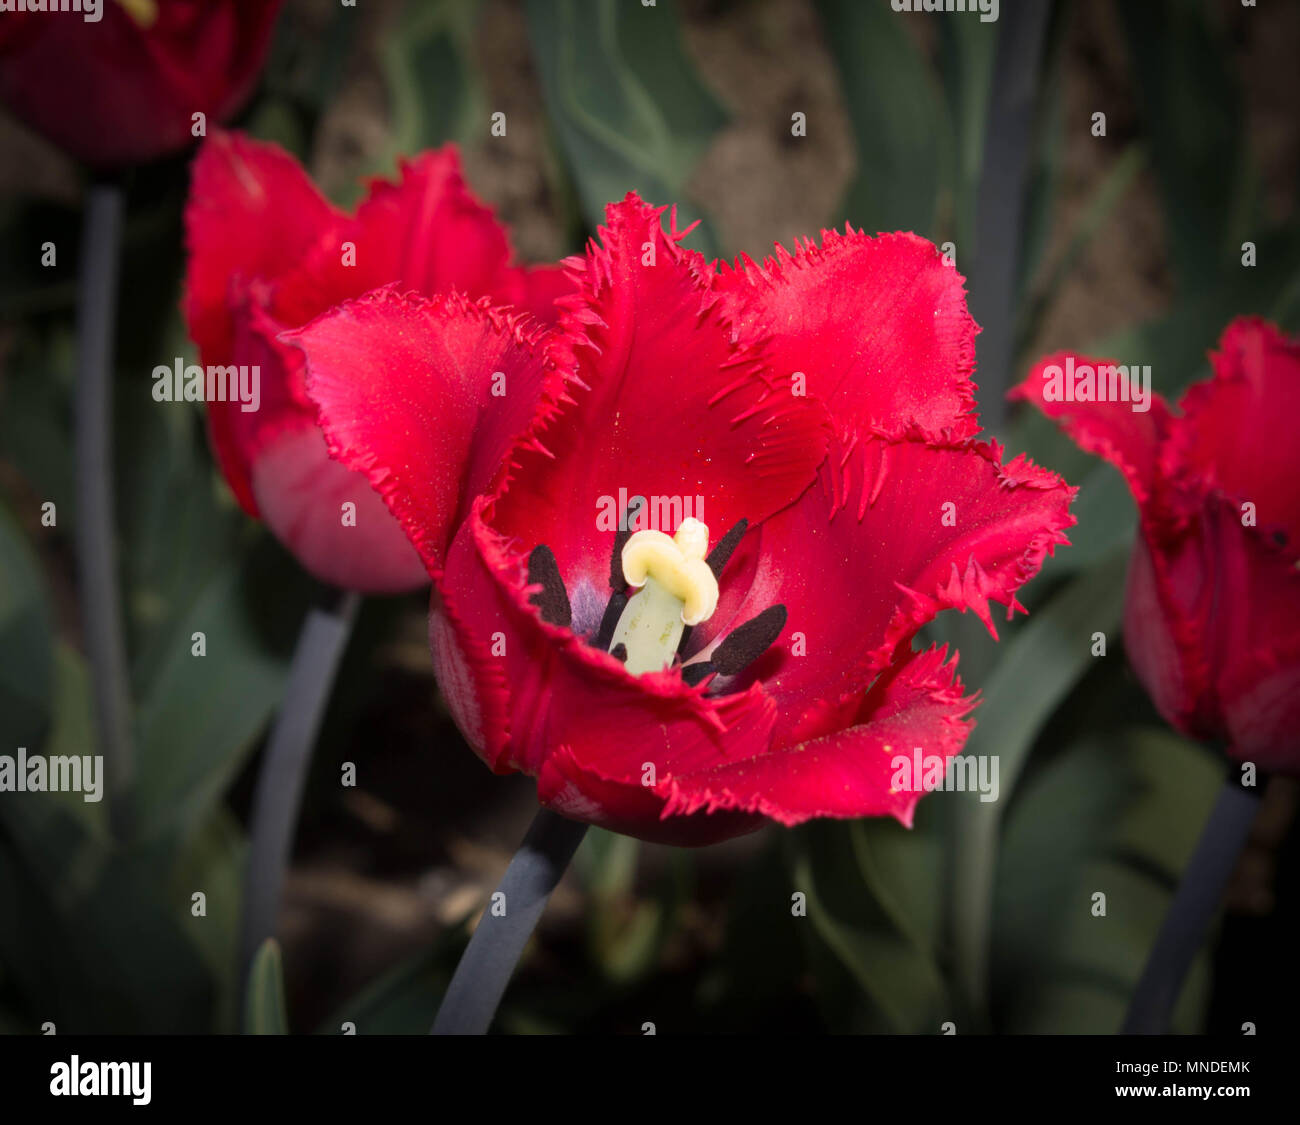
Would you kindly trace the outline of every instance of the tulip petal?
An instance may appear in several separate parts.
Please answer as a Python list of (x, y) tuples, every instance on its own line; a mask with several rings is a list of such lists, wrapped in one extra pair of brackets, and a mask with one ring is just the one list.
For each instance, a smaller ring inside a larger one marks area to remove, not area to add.
[(1166, 541), (1159, 550), (1152, 550), (1145, 532), (1136, 539), (1130, 561), (1125, 594), (1124, 651), (1159, 713), (1176, 728), (1196, 738), (1217, 739), (1220, 733), (1212, 694), (1212, 671), (1203, 640), (1203, 625), (1196, 607), (1197, 592), (1204, 588), (1207, 561), (1193, 540), (1182, 538), (1178, 546)]
[(756, 755), (728, 754), (728, 761), (704, 770), (681, 769), (666, 784), (671, 796), (664, 811), (667, 816), (728, 810), (762, 814), (788, 826), (815, 817), (853, 817), (891, 815), (908, 827), (926, 784), (925, 771), (907, 786), (895, 785), (903, 761), (910, 777), (914, 751), (943, 764), (961, 749), (974, 723), (966, 718), (972, 706), (956, 673), (956, 660), (946, 664), (946, 649), (934, 648), (918, 654), (908, 654), (879, 679), (859, 700), (847, 724), (833, 733)]
[(200, 149), (193, 165), (191, 191), (185, 214), (188, 255), (184, 308), (191, 337), (197, 342), (204, 365), (228, 363), (235, 331), (230, 303), (232, 280), (274, 280), (295, 267), (323, 236), (345, 218), (322, 197), (296, 160), (277, 146), (252, 140), (238, 133), (221, 131), (210, 136)]
[(423, 562), (366, 477), (330, 459), (324, 436), (314, 424), (282, 435), (270, 443), (253, 465), (252, 485), (265, 523), (307, 571), (320, 580), (341, 588), (368, 594), (398, 593), (421, 588), (428, 580)]
[(1300, 343), (1290, 341), (1275, 327), (1260, 318), (1238, 318), (1222, 334), (1218, 351), (1211, 355), (1214, 376), (1189, 388), (1181, 402), (1183, 417), (1174, 423), (1163, 456), (1168, 476), (1184, 483), (1194, 475), (1198, 490), (1216, 489), (1240, 502), (1254, 503), (1257, 526), (1284, 534), (1295, 558), (1300, 550), (1300, 490), (1295, 481), (1295, 419), (1300, 416)]
[(561, 297), (569, 296), (574, 292), (575, 284), (568, 271), (563, 266), (529, 266), (513, 268), (509, 273), (505, 288), (500, 299), (507, 304), (514, 305), (549, 325), (556, 323), (561, 315), (561, 308), (557, 303)]
[(1205, 496), (1196, 519), (1175, 536), (1162, 535), (1158, 551), (1142, 540), (1137, 547), (1130, 576), (1125, 623), (1125, 647), (1137, 673), (1159, 709), (1175, 725), (1195, 737), (1224, 740), (1235, 757), (1256, 762), (1262, 769), (1293, 768), (1300, 751), (1300, 699), (1294, 689), (1300, 684), (1300, 616), (1292, 610), (1300, 603), (1300, 573), (1290, 552), (1257, 527), (1243, 526), (1237, 502), (1213, 493)]
[(551, 324), (559, 317), (554, 301), (574, 287), (559, 267), (526, 268), (510, 266), (512, 254), (506, 230), (466, 186), (457, 149), (449, 145), (401, 162), (397, 181), (374, 178), (355, 216), (318, 244), (302, 263), (278, 281), (273, 304), (274, 315), (287, 324), (299, 325), (348, 299), (388, 285), (431, 298), (454, 290), (475, 298), (490, 297), (496, 305), (516, 305)]
[(448, 543), (473, 499), (489, 485), (514, 437), (528, 426), (544, 383), (543, 331), (535, 324), (454, 295), (431, 301), (387, 289), (347, 303), (283, 337), (305, 353), (309, 394), (320, 407), (319, 420), (333, 456), (349, 468), (363, 473), (388, 504), (433, 575), (440, 573)]
[(1226, 670), (1220, 688), (1223, 698), (1229, 753), (1238, 760), (1253, 761), (1262, 771), (1295, 774), (1300, 757), (1300, 665), (1300, 639), (1292, 637), (1288, 645), (1254, 653), (1241, 663)]
[(974, 411), (975, 324), (966, 307), (964, 279), (927, 240), (906, 232), (869, 237), (849, 226), (843, 234), (824, 230), (820, 247), (811, 240), (797, 245), (793, 256), (778, 244), (775, 255), (760, 266), (746, 258), (735, 269), (724, 265), (717, 289), (727, 295), (727, 308), (742, 336), (770, 334), (774, 337), (767, 356), (778, 375), (805, 374), (808, 392), (823, 399), (841, 436), (884, 426), (904, 428), (912, 423), (935, 435), (971, 436), (980, 429)]
[[(709, 706), (717, 725), (690, 719), (684, 700), (669, 702), (636, 690), (630, 675), (625, 685), (603, 692), (587, 692), (582, 698), (583, 706), (595, 709), (567, 727), (566, 737), (542, 762), (537, 774), (539, 800), (561, 814), (660, 842), (704, 844), (760, 826), (758, 817), (710, 816), (692, 817), (693, 808), (673, 817), (669, 808), (679, 771), (719, 769), (738, 757), (758, 757), (766, 753), (775, 709), (759, 688)], [(555, 704), (562, 706), (577, 700), (560, 697)], [(563, 679), (556, 687), (564, 693)]]
[(757, 830), (767, 823), (761, 815), (724, 809), (665, 815), (667, 798), (655, 789), (643, 786), (637, 781), (618, 780), (599, 769), (581, 762), (571, 749), (562, 747), (546, 761), (538, 780), (538, 797), (541, 804), (565, 816), (655, 843), (677, 846), (704, 846)]
[(245, 371), (250, 378), (257, 373), (257, 408), (229, 396), (207, 400), (206, 413), (209, 435), (220, 469), (245, 512), (258, 519), (262, 516), (252, 480), (255, 462), (267, 446), (284, 433), (315, 429), (315, 408), (304, 392), (301, 353), (277, 341), (281, 328), (266, 312), (261, 296), (264, 291), (258, 282), (231, 297), (230, 307), (232, 334), (229, 351), (218, 365)]
[(222, 469), (243, 503), (242, 489), (248, 489), (250, 514), (260, 518), (309, 572), (322, 581), (366, 593), (394, 593), (417, 588), (427, 581), (425, 565), (366, 478), (331, 460), (316, 418), (316, 408), (305, 393), (302, 351), (276, 339), (281, 329), (255, 300), (257, 285), (236, 309), (233, 363), (258, 374), (256, 400), (248, 403), (238, 398), (208, 401), (207, 416), (212, 443)]
[(471, 745), (497, 773), (514, 769), (539, 777), (548, 756), (567, 746), (586, 766), (634, 768), (622, 755), (634, 755), (636, 776), (649, 759), (663, 771), (669, 761), (718, 761), (724, 743), (766, 746), (776, 712), (761, 689), (717, 701), (686, 685), (676, 671), (634, 676), (609, 653), (591, 646), (569, 628), (545, 622), (531, 598), (537, 587), (530, 584), (527, 558), (482, 521), (487, 498), (480, 498), (452, 545), (438, 585), (436, 608), (448, 611), (439, 626), (434, 662), (441, 683), (448, 679), (459, 684), (451, 709)]
[(618, 506), (622, 497), (644, 497), (652, 525), (670, 533), (685, 514), (707, 523), (716, 539), (743, 517), (753, 525), (793, 500), (812, 483), (826, 447), (827, 421), (822, 404), (763, 378), (757, 360), (758, 344), (737, 346), (710, 285), (710, 275), (701, 256), (678, 245), (682, 233), (662, 228), (663, 208), (651, 208), (631, 194), (622, 203), (609, 205), (600, 244), (569, 264), (581, 281), (580, 293), (566, 300), (555, 352), (569, 380), (553, 411), (512, 457), (508, 486), (492, 506), (487, 522), (526, 551), (541, 543), (553, 549), (571, 596), (578, 600), (606, 593)]
[(855, 697), (928, 620), (944, 609), (972, 610), (996, 636), (989, 602), (1007, 605), (1009, 618), (1020, 606), (1014, 595), (1058, 544), (1068, 543), (1063, 531), (1075, 522), (1068, 509), (1076, 490), (1022, 457), (1002, 466), (1000, 447), (970, 440), (935, 443), (916, 431), (902, 438), (874, 437), (831, 453), (820, 484), (767, 523), (752, 550), (758, 555), (753, 581), (734, 619), (741, 622), (769, 605), (785, 604), (789, 620), (779, 640), (739, 680), (760, 679), (782, 709), (776, 735), (777, 744), (817, 737), (841, 724)]
[[(1078, 402), (1062, 398), (1053, 389), (1053, 378), (1059, 369), (1062, 380), (1067, 361), (1097, 369), (1114, 365), (1114, 361), (1059, 352), (1044, 358), (1036, 364), (1025, 381), (1010, 391), (1007, 398), (1030, 402), (1059, 424), (1079, 447), (1105, 459), (1122, 472), (1139, 506), (1145, 503), (1156, 490), (1159, 448), (1168, 431), (1171, 417), (1168, 405), (1160, 395), (1150, 392), (1150, 410), (1136, 411), (1132, 401), (1120, 400)], [(1122, 371), (1119, 383), (1128, 386), (1128, 380)]]

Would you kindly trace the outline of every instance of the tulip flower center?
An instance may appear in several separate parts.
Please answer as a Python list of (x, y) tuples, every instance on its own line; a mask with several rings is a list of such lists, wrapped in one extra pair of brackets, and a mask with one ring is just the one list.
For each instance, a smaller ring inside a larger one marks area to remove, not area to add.
[[(648, 529), (615, 539), (610, 576), (611, 593), (597, 629), (586, 638), (589, 644), (613, 654), (634, 676), (671, 667), (687, 647), (690, 628), (710, 619), (718, 605), (720, 580), (728, 561), (746, 532), (748, 522), (742, 518), (708, 553), (709, 530), (702, 522), (688, 516), (672, 536)], [(784, 605), (773, 604), (707, 647), (707, 655), (697, 655), (679, 665), (683, 681), (692, 686), (717, 677), (709, 692), (726, 691), (729, 683), (765, 652), (783, 630), (787, 615)], [(547, 624), (567, 628), (573, 627), (573, 609), (553, 551), (543, 544), (534, 547), (528, 558), (528, 584), (535, 588), (529, 599)], [(629, 587), (637, 591), (629, 597), (625, 592)]]
[(686, 518), (672, 537), (654, 529), (635, 532), (623, 547), (621, 559), (625, 580), (638, 592), (629, 599), (614, 630), (610, 651), (622, 645), (626, 652), (626, 668), (634, 675), (663, 670), (673, 663), (685, 626), (694, 626), (708, 619), (716, 608), (719, 596), (718, 581), (705, 559), (709, 538), (708, 527), (694, 518)]

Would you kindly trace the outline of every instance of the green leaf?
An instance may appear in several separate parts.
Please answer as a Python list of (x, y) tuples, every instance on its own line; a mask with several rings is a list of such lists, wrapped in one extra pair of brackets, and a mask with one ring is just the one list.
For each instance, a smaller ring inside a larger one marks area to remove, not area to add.
[[(176, 621), (190, 609), (212, 578), (251, 542), (247, 518), (237, 511), (213, 472), (199, 413), (191, 404), (155, 403), (135, 380), (118, 379), (115, 418), (119, 451), (116, 509), (122, 542), (121, 576), (128, 617), (132, 692), (137, 701), (147, 694), (151, 682), (170, 652)], [(178, 342), (173, 355), (183, 355), (186, 349)]]
[(317, 1030), (317, 1034), (427, 1034), (432, 1025), (439, 1005), (468, 939), (466, 931), (467, 916), (462, 921), (443, 930), (428, 948), (395, 967), (367, 986), (337, 1009)]
[(1059, 189), (1068, 133), (1063, 125), (1064, 103), (1064, 79), (1067, 69), (1062, 63), (1065, 47), (1065, 22), (1056, 8), (1049, 26), (1039, 78), (1040, 93), (1034, 126), (1035, 136), (1030, 148), (1031, 164), (1026, 178), (1023, 233), (1017, 282), (1017, 293), (1023, 294), (1030, 279), (1034, 277), (1048, 248), (1059, 213)]
[(646, 970), (653, 955), (660, 914), (653, 904), (638, 900), (634, 887), (641, 842), (631, 837), (593, 828), (585, 836), (574, 865), (582, 867), (589, 896), (587, 919), (587, 940), (590, 954), (609, 978), (617, 980), (629, 979)]
[(1095, 465), (1081, 480), (1078, 496), (1070, 509), (1079, 522), (1069, 530), (1071, 547), (1058, 549), (1055, 555), (1045, 560), (1039, 581), (1084, 571), (1114, 558), (1132, 544), (1137, 530), (1137, 510), (1123, 476), (1109, 464)]
[(1171, 255), (1184, 292), (1196, 294), (1216, 288), (1223, 270), (1233, 259), (1231, 244), (1233, 222), (1243, 204), (1238, 199), (1253, 183), (1243, 138), (1245, 130), (1240, 93), (1227, 71), (1225, 47), (1209, 24), (1206, 6), (1198, 0), (1153, 0), (1118, 6), (1138, 89), (1140, 110), (1163, 200)]
[[(55, 649), (55, 683), (53, 703), (53, 724), (45, 741), (43, 752), (48, 757), (84, 756), (95, 747), (92, 694), (86, 662), (81, 654), (61, 641)], [(90, 846), (107, 847), (111, 838), (101, 769), (100, 799), (87, 802), (85, 792), (61, 792), (48, 794), (51, 799), (62, 804), (79, 822)]]
[(936, 236), (936, 211), (942, 163), (951, 141), (951, 129), (932, 70), (898, 16), (885, 5), (854, 0), (817, 0), (827, 45), (836, 62), (857, 149), (857, 173), (840, 207), (839, 216), (869, 231), (911, 230), (932, 237)]
[(848, 829), (853, 855), (864, 884), (898, 931), (935, 958), (939, 954), (942, 905), (941, 883), (943, 858), (941, 839), (929, 828), (934, 802), (922, 802), (924, 809), (919, 808), (914, 829), (905, 829), (892, 818), (884, 817), (849, 822)]
[[(138, 835), (149, 838), (201, 822), (206, 809), (228, 786), (276, 707), (286, 679), (293, 632), (315, 587), (293, 571), (286, 572), (255, 555), (241, 561), (237, 558), (209, 578), (192, 607), (169, 630), (170, 641), (137, 711), (138, 757), (134, 798)], [(206, 655), (194, 655), (194, 634), (203, 632)]]
[[(909, 831), (896, 824), (879, 823), (867, 827), (830, 821), (814, 821), (790, 832), (792, 891), (806, 895), (807, 918), (794, 918), (795, 924), (808, 926), (809, 941), (815, 942), (813, 968), (823, 967), (819, 998), (832, 1004), (832, 1021), (850, 1020), (851, 1030), (886, 1030), (898, 1033), (936, 1032), (950, 1013), (946, 986), (927, 939), (930, 925), (908, 900), (915, 891), (903, 892), (904, 872), (926, 878), (937, 852), (922, 836), (905, 844), (890, 835)], [(846, 996), (836, 982), (847, 974), (858, 996)], [(909, 855), (909, 846), (921, 849)]]
[[(995, 993), (1001, 1002), (1000, 1029), (1018, 1033), (1115, 1033), (1223, 778), (1222, 763), (1192, 743), (1164, 730), (1130, 729), (1117, 736), (1091, 734), (1049, 763), (1029, 782), (1007, 818), (993, 912)], [(1174, 1028), (1181, 1033), (1200, 1030), (1207, 998), (1207, 965), (1202, 957), (1175, 1013)], [(1097, 916), (1093, 895), (1105, 894), (1105, 916)]]
[(959, 252), (959, 262), (970, 258), (975, 251), (975, 212), (982, 167), (991, 86), (997, 42), (997, 23), (965, 18), (939, 20), (940, 70), (954, 141), (955, 165), (948, 179), (951, 192), (952, 227)]
[[(96, 870), (88, 886), (80, 879), (75, 889), (47, 877), (24, 846), (20, 857), (0, 839), (0, 901), (7, 905), (0, 913), (0, 962), (41, 1020), (54, 1020), (60, 1034), (210, 1033), (213, 991), (207, 973), (177, 922), (177, 904), (160, 896), (158, 874), (166, 855), (139, 851), (113, 853)], [(0, 836), (6, 836), (13, 827), (14, 808), (45, 803), (30, 799), (0, 804), (5, 815)], [(75, 832), (75, 821), (64, 826)]]
[[(68, 908), (90, 889), (102, 875), (112, 851), (102, 786), (100, 801), (87, 801), (85, 792), (29, 792), (16, 799), (0, 800), (0, 827), (29, 872), (47, 888), (49, 900), (60, 908)], [(59, 644), (55, 651), (55, 682), (52, 701), (52, 724), (39, 751), (45, 756), (85, 756), (93, 750), (94, 740), (89, 683), (84, 659), (66, 644)]]
[[(526, 6), (531, 44), (541, 78), (549, 117), (578, 190), (586, 220), (592, 229), (603, 222), (605, 204), (620, 200), (632, 189), (653, 204), (678, 203), (681, 227), (703, 216), (689, 204), (686, 187), (696, 164), (726, 117), (699, 79), (682, 48), (676, 4), (664, 0), (652, 8), (609, 0), (529, 0)], [(716, 239), (704, 225), (693, 236), (694, 244), (709, 257), (717, 254)]]
[(326, 110), (344, 81), (357, 36), (357, 22), (364, 10), (339, 4), (331, 14), (318, 8), (305, 8), (299, 5), (285, 5), (277, 18), (268, 63), (264, 68), (262, 101), (275, 101), (304, 106), (317, 116)]
[(814, 1028), (816, 1013), (804, 982), (805, 942), (811, 942), (806, 919), (792, 914), (792, 884), (784, 854), (789, 844), (774, 828), (766, 830), (767, 840), (759, 852), (739, 869), (730, 896), (723, 949), (709, 963), (698, 994), (698, 1008), (710, 1031), (753, 1034), (770, 1030), (788, 1033), (806, 1023)]
[(574, 869), (581, 872), (590, 893), (609, 897), (630, 894), (633, 886), (641, 843), (635, 838), (593, 827), (585, 835), (574, 858)]
[[(115, 405), (118, 457), (117, 510), (123, 543), (120, 556), (128, 617), (136, 753), (133, 801), (136, 835), (143, 840), (202, 826), (211, 803), (233, 777), (278, 702), (294, 634), (317, 587), (267, 535), (238, 511), (212, 465), (199, 413), (191, 404), (156, 403), (140, 379), (118, 378)], [(184, 357), (189, 350), (180, 321), (172, 317), (161, 330), (160, 354)]]
[(625, 986), (645, 976), (655, 967), (689, 897), (693, 866), (690, 856), (678, 848), (666, 851), (664, 869), (650, 895), (638, 896), (635, 887), (636, 866), (643, 849), (640, 840), (596, 829), (588, 832), (584, 840), (586, 880), (589, 891), (587, 938), (592, 959), (608, 979)]
[(996, 753), (1000, 759), (1000, 785), (1004, 797), (1011, 792), (1039, 729), (1097, 657), (1091, 655), (1093, 632), (1104, 632), (1109, 640), (1108, 659), (1122, 659), (1116, 644), (1122, 612), (1128, 551), (1123, 551), (1077, 578), (1029, 617), (1011, 644), (1006, 645), (999, 663), (985, 685), (983, 700), (976, 715), (978, 722), (967, 744), (967, 753)]
[(69, 908), (99, 880), (110, 856), (105, 840), (94, 834), (85, 817), (78, 812), (68, 795), (44, 792), (29, 792), (20, 795), (8, 793), (0, 804), (0, 828), (15, 853), (21, 857), (26, 874), (40, 883), (45, 896), (58, 908)]
[(267, 938), (254, 956), (250, 970), (246, 996), (245, 1033), (255, 1035), (283, 1035), (288, 1033), (287, 1007), (285, 998), (281, 950), (274, 938)]
[[(1059, 293), (1061, 286), (1113, 212), (1118, 203), (1133, 185), (1146, 160), (1145, 151), (1134, 143), (1126, 149), (1098, 186), (1082, 215), (1075, 225), (1065, 247), (1041, 280), (1033, 284), (1019, 319), (1017, 353), (1021, 351), (1036, 331), (1046, 311)], [(1047, 225), (1045, 219), (1039, 219), (1041, 234), (1034, 237), (1032, 245), (1026, 249), (1025, 263), (1037, 262), (1045, 248)], [(1036, 196), (1036, 202), (1044, 196), (1049, 189), (1044, 186), (1042, 196)]]
[(1192, 381), (1209, 376), (1208, 352), (1214, 348), (1225, 327), (1234, 316), (1252, 312), (1268, 316), (1292, 333), (1300, 331), (1300, 225), (1257, 235), (1258, 264), (1251, 268), (1241, 267), (1238, 258), (1219, 274), (1215, 286), (1207, 293), (1186, 295), (1167, 315), (1111, 335), (1085, 349), (1092, 354), (1118, 357), (1120, 362), (1151, 365), (1155, 388), (1172, 399)]
[(0, 715), (4, 716), (3, 752), (12, 753), (19, 745), (33, 749), (49, 718), (53, 679), (53, 625), (51, 611), (39, 564), (8, 508), (0, 504), (0, 571), (5, 577), (0, 583)]
[(1080, 576), (1033, 614), (1002, 653), (984, 687), (984, 697), (964, 753), (997, 758), (999, 765), (999, 799), (988, 803), (972, 798), (961, 801), (953, 861), (952, 910), (955, 968), (964, 999), (978, 1012), (984, 1011), (994, 878), (997, 868), (1001, 811), (1010, 798), (1039, 731), (1096, 658), (1091, 655), (1093, 633), (1104, 632), (1110, 643), (1108, 659), (1121, 659), (1115, 640), (1122, 614), (1126, 552)]
[(403, 5), (396, 30), (386, 38), (383, 59), (392, 115), (392, 141), (378, 171), (389, 172), (400, 158), (452, 141), (464, 142), (487, 136), (489, 125), (481, 82), (474, 62), (475, 30), (479, 15), (479, 2), (425, 1)]
[[(237, 1030), (239, 1023), (237, 988), (238, 929), (241, 913), (247, 842), (237, 822), (223, 804), (218, 804), (176, 858), (170, 877), (171, 897), (184, 907), (180, 916), (182, 926), (201, 957), (214, 983), (217, 1005), (214, 1017), (216, 1028), (226, 1031)], [(190, 906), (194, 892), (202, 892), (206, 902), (206, 914), (196, 917)]]
[(69, 404), (75, 378), (75, 342), (71, 328), (61, 327), (45, 336), (20, 330), (5, 360), (5, 378), (0, 383), (0, 443), (8, 459), (43, 503), (47, 500), (56, 504), (56, 528), (47, 529), (45, 534), (70, 537), (70, 530), (75, 527), (75, 492), (73, 484), (72, 419)]

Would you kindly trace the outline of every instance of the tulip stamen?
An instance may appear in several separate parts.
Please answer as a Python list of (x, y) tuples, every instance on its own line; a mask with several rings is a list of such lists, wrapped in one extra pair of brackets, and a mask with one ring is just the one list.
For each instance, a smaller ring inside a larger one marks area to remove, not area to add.
[(593, 646), (608, 651), (611, 647), (615, 629), (629, 600), (627, 595), (622, 592), (616, 592), (610, 596), (597, 631), (591, 642)]
[(541, 588), (530, 596), (530, 602), (537, 607), (543, 620), (550, 624), (569, 628), (572, 620), (571, 604), (553, 552), (543, 544), (533, 549), (528, 558), (528, 583)]
[(626, 666), (634, 675), (666, 669), (674, 660), (684, 627), (706, 621), (718, 606), (718, 580), (705, 560), (708, 544), (708, 527), (690, 516), (680, 524), (674, 537), (655, 530), (638, 531), (629, 537), (621, 553), (621, 567), (627, 584), (638, 589), (622, 610), (611, 639), (615, 645), (625, 645), (628, 654)]
[[(706, 560), (715, 577), (721, 582), (723, 570), (748, 529), (748, 520), (742, 518), (723, 536), (709, 553)], [(689, 641), (693, 627), (687, 626), (683, 631), (678, 647), (679, 655), (683, 653)]]
[(626, 527), (626, 512), (616, 534), (611, 555), (610, 574), (610, 587), (617, 594), (623, 593), (627, 584), (624, 576), (622, 562), (622, 551), (633, 532)]
[(719, 541), (709, 553), (706, 560), (716, 579), (721, 579), (722, 572), (734, 551), (747, 531), (748, 525), (747, 519), (741, 518)]
[(774, 604), (733, 630), (720, 642), (709, 657), (683, 666), (682, 671), (684, 681), (693, 686), (715, 672), (728, 677), (737, 675), (756, 660), (774, 643), (786, 624), (788, 614), (784, 604)]

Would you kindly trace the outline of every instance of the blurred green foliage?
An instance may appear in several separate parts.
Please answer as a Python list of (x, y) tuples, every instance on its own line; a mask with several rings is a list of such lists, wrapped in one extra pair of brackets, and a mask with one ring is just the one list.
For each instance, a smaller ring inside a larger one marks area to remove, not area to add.
[[(690, 204), (687, 183), (694, 167), (726, 117), (683, 52), (675, 3), (665, 0), (654, 9), (607, 0), (526, 0), (531, 46), (542, 83), (549, 122), (577, 188), (585, 219), (592, 229), (604, 221), (604, 206), (634, 190), (650, 202), (678, 202), (681, 228), (702, 217)], [(710, 224), (703, 220), (691, 243), (707, 255), (716, 256), (718, 249)]]

